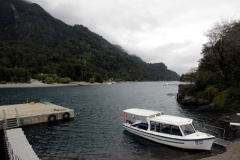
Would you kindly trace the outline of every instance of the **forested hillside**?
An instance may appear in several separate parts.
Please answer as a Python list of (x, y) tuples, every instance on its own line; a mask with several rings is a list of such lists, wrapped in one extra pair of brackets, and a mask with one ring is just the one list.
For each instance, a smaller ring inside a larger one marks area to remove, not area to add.
[(143, 81), (174, 80), (178, 80), (179, 76), (177, 73), (167, 69), (163, 63), (149, 64), (143, 61), (138, 57), (126, 53), (120, 46), (112, 45), (102, 37), (92, 32), (87, 28), (81, 25), (70, 26), (59, 20), (53, 17), (37, 4), (31, 4), (21, 0), (0, 0), (0, 75), (0, 82), (27, 82), (31, 78), (36, 78), (40, 74), (46, 74), (53, 77), (68, 77), (75, 81), (89, 81), (92, 77), (96, 81), (101, 82), (112, 78), (116, 80), (129, 81)]
[(219, 22), (215, 23), (213, 27), (206, 32), (205, 34), (208, 39), (207, 43), (203, 45), (202, 54), (203, 58), (200, 59), (198, 67), (196, 73), (190, 73), (182, 75), (180, 79), (183, 81), (186, 80), (190, 80), (195, 82), (195, 85), (182, 86), (180, 89), (180, 92), (190, 95), (194, 95), (198, 98), (203, 98), (208, 100), (216, 105), (220, 109), (227, 111), (240, 111), (240, 21), (232, 21), (222, 20)]

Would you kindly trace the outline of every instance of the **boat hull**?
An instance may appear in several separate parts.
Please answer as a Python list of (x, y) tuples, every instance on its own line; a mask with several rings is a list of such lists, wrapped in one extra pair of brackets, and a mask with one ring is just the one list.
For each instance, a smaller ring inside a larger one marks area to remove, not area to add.
[(214, 137), (207, 138), (203, 138), (185, 139), (169, 137), (162, 136), (150, 133), (149, 132), (144, 130), (138, 129), (137, 128), (125, 125), (122, 126), (128, 131), (134, 134), (147, 139), (158, 143), (167, 145), (180, 148), (187, 149), (199, 150), (203, 150), (210, 151), (214, 140)]

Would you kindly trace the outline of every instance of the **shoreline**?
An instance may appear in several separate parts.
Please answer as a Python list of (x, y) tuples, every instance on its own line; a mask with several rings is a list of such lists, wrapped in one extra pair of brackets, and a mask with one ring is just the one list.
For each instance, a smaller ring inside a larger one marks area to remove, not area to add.
[(72, 82), (65, 84), (60, 83), (56, 83), (48, 84), (37, 81), (30, 83), (16, 83), (0, 84), (0, 88), (30, 88), (47, 87), (55, 87), (72, 86), (86, 86), (97, 85), (108, 84), (106, 83), (97, 83), (81, 82)]
[(203, 160), (239, 160), (240, 158), (240, 141), (239, 139), (226, 146), (226, 151), (222, 153), (218, 154), (203, 158), (200, 159)]

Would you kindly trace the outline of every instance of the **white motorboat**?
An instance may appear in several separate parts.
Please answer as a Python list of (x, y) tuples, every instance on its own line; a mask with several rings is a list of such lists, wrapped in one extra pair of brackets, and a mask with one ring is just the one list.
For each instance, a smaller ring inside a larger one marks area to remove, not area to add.
[(126, 130), (132, 133), (155, 142), (171, 146), (185, 149), (204, 150), (210, 151), (215, 137), (209, 134), (201, 132), (195, 130), (194, 126), (192, 124), (193, 120), (192, 119), (174, 116), (168, 115), (164, 115), (164, 113), (160, 111), (155, 111), (143, 109), (133, 108), (131, 109), (124, 110), (121, 116), (124, 121), (123, 126)]

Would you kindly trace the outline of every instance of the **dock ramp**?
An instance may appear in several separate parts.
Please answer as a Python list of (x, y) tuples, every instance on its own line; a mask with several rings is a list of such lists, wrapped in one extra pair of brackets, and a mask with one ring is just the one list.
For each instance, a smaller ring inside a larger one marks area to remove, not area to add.
[(6, 144), (9, 157), (10, 160), (39, 160), (38, 156), (36, 154), (32, 148), (32, 147), (27, 140), (21, 128), (18, 128), (14, 129), (4, 130), (5, 142)]
[(226, 147), (226, 146), (230, 144), (232, 142), (227, 141), (223, 139), (217, 138), (215, 138), (214, 141), (215, 144)]

